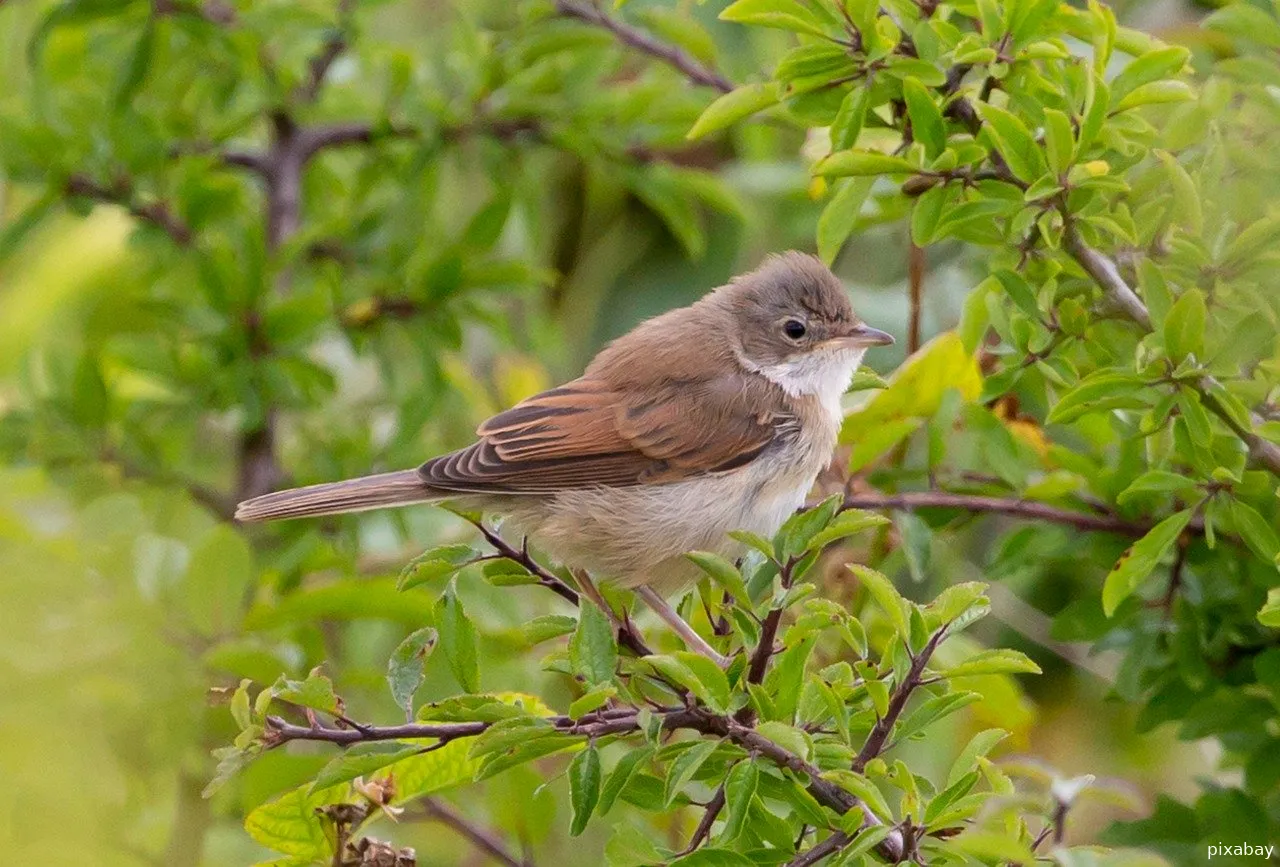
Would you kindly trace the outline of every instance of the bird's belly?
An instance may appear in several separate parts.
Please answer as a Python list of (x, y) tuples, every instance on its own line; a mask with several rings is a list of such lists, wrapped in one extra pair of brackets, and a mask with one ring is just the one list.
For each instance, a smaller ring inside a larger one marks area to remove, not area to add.
[(743, 547), (727, 535), (738, 528), (770, 537), (793, 512), (800, 507), (831, 449), (792, 447), (777, 454), (763, 456), (740, 470), (667, 484), (614, 488), (602, 487), (565, 491), (539, 503), (518, 504), (510, 510), (509, 525), (518, 533), (527, 533), (536, 544), (564, 564), (589, 570), (594, 576), (630, 587), (647, 585), (662, 591), (673, 591), (698, 578), (699, 570), (680, 555), (692, 550), (707, 550), (734, 557)]

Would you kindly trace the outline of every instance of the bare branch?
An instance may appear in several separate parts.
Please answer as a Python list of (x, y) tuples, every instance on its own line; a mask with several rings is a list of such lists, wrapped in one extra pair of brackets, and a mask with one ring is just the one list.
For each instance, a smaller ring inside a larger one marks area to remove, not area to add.
[(190, 246), (195, 235), (189, 225), (176, 215), (168, 204), (159, 200), (145, 202), (138, 199), (131, 183), (124, 179), (110, 186), (101, 184), (86, 175), (78, 174), (70, 176), (65, 185), (67, 195), (82, 197), (123, 207), (135, 218), (159, 228), (180, 246)]
[(679, 47), (667, 44), (638, 28), (610, 16), (598, 7), (579, 0), (556, 0), (556, 10), (562, 16), (574, 18), (603, 28), (614, 34), (621, 42), (673, 67), (695, 84), (714, 88), (723, 93), (733, 90), (733, 85), (725, 77), (701, 63)]
[(1133, 290), (1128, 286), (1115, 263), (1084, 242), (1074, 227), (1069, 222), (1063, 238), (1063, 247), (1102, 289), (1110, 301), (1128, 317), (1148, 331), (1152, 330), (1152, 323), (1148, 310)]
[(725, 787), (722, 783), (717, 789), (711, 800), (705, 805), (703, 814), (686, 847), (676, 857), (689, 854), (697, 849), (709, 838), (712, 826), (726, 804), (726, 796)]
[(428, 817), (437, 820), (451, 828), (497, 861), (510, 867), (532, 867), (532, 861), (527, 858), (518, 858), (510, 852), (499, 836), (494, 832), (484, 828), (468, 819), (438, 798), (427, 797), (422, 800), (422, 804)]
[[(1113, 514), (1094, 514), (1069, 510), (1034, 501), (993, 496), (954, 493), (943, 491), (924, 491), (888, 494), (879, 492), (850, 494), (844, 500), (841, 508), (915, 510), (925, 508), (954, 508), (976, 513), (993, 513), (1068, 525), (1083, 530), (1094, 530), (1136, 537), (1141, 537), (1151, 530), (1155, 523), (1128, 520)], [(1196, 520), (1189, 525), (1193, 531), (1203, 531), (1203, 522)]]
[(369, 144), (385, 138), (402, 137), (411, 137), (417, 134), (414, 130), (403, 127), (377, 127), (372, 124), (363, 122), (344, 122), (304, 128), (297, 130), (297, 146), (304, 160), (309, 158), (322, 149), (353, 144)]
[(891, 697), (885, 715), (878, 720), (853, 763), (853, 770), (861, 772), (870, 760), (880, 755), (884, 750), (887, 739), (912, 694), (921, 684), (923, 673), (935, 650), (945, 637), (948, 629), (944, 626), (932, 635), (924, 647), (915, 655), (908, 673), (895, 689)]

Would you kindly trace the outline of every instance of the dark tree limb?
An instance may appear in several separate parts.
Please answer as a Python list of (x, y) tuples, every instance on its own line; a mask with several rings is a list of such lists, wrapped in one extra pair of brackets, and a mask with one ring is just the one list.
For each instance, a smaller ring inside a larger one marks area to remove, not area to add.
[(724, 76), (701, 63), (679, 47), (662, 42), (648, 33), (625, 22), (612, 17), (596, 6), (580, 0), (556, 0), (556, 12), (562, 16), (574, 18), (610, 31), (619, 41), (676, 69), (693, 83), (713, 88), (723, 93), (733, 90), (733, 85)]
[(726, 803), (726, 796), (725, 787), (722, 783), (717, 789), (711, 800), (705, 805), (703, 814), (688, 843), (684, 849), (674, 857), (678, 857), (689, 854), (696, 850), (709, 838), (711, 829)]
[(935, 650), (945, 637), (948, 629), (944, 626), (932, 635), (924, 647), (914, 656), (911, 666), (903, 680), (897, 686), (891, 696), (885, 715), (878, 720), (853, 763), (853, 770), (861, 772), (870, 760), (880, 755), (885, 749), (888, 737), (914, 691), (922, 685), (923, 673)]

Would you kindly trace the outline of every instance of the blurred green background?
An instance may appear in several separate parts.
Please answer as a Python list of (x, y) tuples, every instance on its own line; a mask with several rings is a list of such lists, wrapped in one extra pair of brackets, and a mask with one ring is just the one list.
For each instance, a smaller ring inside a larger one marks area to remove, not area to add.
[[(714, 94), (620, 49), (610, 36), (570, 22), (547, 22), (540, 4), (416, 0), (360, 4), (353, 24), (329, 2), (29, 2), (0, 4), (0, 416), (0, 773), (0, 860), (16, 864), (244, 864), (266, 855), (240, 827), (248, 809), (314, 773), (329, 755), (320, 749), (271, 752), (210, 800), (200, 796), (214, 769), (209, 752), (235, 735), (220, 696), (243, 676), (266, 682), (322, 664), (359, 718), (395, 720), (383, 679), (386, 657), (430, 603), (393, 589), (399, 566), (423, 547), (470, 535), (464, 524), (430, 509), (240, 532), (225, 521), (227, 504), (247, 491), (244, 463), (270, 432), (270, 483), (305, 483), (408, 465), (464, 442), (485, 415), (579, 370), (597, 348), (644, 317), (690, 300), (779, 249), (811, 249), (823, 191), (811, 187), (803, 131), (755, 124), (726, 142), (687, 144), (683, 133)], [(1116, 780), (1117, 803), (1082, 808), (1071, 831), (1086, 840), (1112, 819), (1147, 815), (1158, 793), (1190, 798), (1218, 759), (1212, 742), (1177, 742), (1167, 729), (1135, 735), (1135, 709), (1106, 696), (1116, 659), (1104, 651), (1085, 668), (1063, 660), (1037, 608), (1060, 608), (1094, 549), (1120, 546), (1044, 527), (1039, 570), (1010, 569), (983, 643), (1017, 645), (1045, 664), (1046, 675), (1022, 685), (991, 677), (989, 701), (935, 744), (939, 763), (986, 722), (1014, 729), (1011, 753), (1032, 755), (1067, 774), (1094, 773)], [(908, 308), (908, 233), (899, 213), (873, 213), (835, 262), (863, 318), (901, 338), (870, 363), (886, 373), (903, 359)], [(596, 864), (604, 838), (568, 841), (566, 790), (523, 767), (468, 791), (459, 809), (522, 836), (541, 863)], [(271, 238), (264, 178), (217, 155), (270, 148), (278, 111), (300, 124), (367, 123), (374, 143), (325, 148), (303, 169), (298, 229)], [(474, 582), (466, 587), (468, 609), (483, 629), (484, 686), (556, 696), (562, 685), (519, 651), (518, 626), (556, 601)], [(667, 5), (634, 0), (625, 15), (746, 81), (786, 37), (717, 23), (718, 4), (675, 4), (706, 29), (685, 31)], [(956, 324), (966, 292), (983, 276), (958, 242), (929, 249), (923, 312), (924, 338)], [(385, 834), (417, 848), (422, 865), (482, 862), (464, 839), (413, 811)], [(935, 585), (1001, 558), (991, 547), (1007, 523), (983, 523), (934, 554)], [(1201, 9), (1160, 0), (1122, 7), (1126, 22), (1170, 38), (1193, 24)], [(337, 32), (347, 41), (315, 99), (306, 98), (308, 68)], [(582, 46), (575, 62), (540, 66), (554, 39)], [(456, 691), (447, 669), (433, 668), (422, 697)], [(155, 203), (167, 203), (189, 238), (157, 226)], [(852, 592), (834, 575), (828, 593)]]

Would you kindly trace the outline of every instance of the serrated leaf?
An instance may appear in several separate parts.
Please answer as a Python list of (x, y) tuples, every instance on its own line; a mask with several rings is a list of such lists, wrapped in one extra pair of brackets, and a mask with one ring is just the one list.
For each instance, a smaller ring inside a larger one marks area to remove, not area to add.
[(1147, 387), (1141, 378), (1127, 371), (1104, 369), (1091, 374), (1062, 396), (1050, 411), (1047, 419), (1047, 423), (1064, 424), (1069, 423), (1088, 413), (1117, 408), (1125, 408), (1145, 405), (1138, 395)]
[(668, 655), (649, 655), (642, 659), (667, 680), (686, 688), (715, 712), (723, 713), (728, 710), (730, 689), (726, 675), (715, 663), (700, 654), (683, 651)]
[(645, 745), (629, 751), (618, 760), (602, 787), (598, 808), (600, 815), (607, 814), (627, 784), (645, 762), (651, 758), (654, 752), (654, 746)]
[(576, 837), (582, 833), (599, 800), (601, 781), (601, 767), (599, 754), (593, 743), (577, 754), (569, 765), (568, 774), (570, 789), (570, 799), (573, 812), (570, 831), (570, 836)]
[(443, 546), (431, 549), (419, 555), (412, 560), (401, 570), (397, 583), (397, 588), (403, 591), (452, 574), (467, 565), (478, 555), (471, 546), (458, 544)]
[(883, 515), (859, 509), (847, 508), (840, 512), (825, 528), (814, 535), (809, 541), (806, 547), (806, 551), (819, 551), (833, 543), (868, 529), (889, 524), (891, 519)]
[(425, 664), (438, 640), (438, 634), (434, 628), (426, 627), (412, 633), (399, 644), (388, 660), (387, 679), (393, 698), (397, 705), (411, 715), (413, 697), (425, 678)]
[(851, 770), (845, 769), (836, 769), (822, 773), (822, 778), (838, 785), (858, 798), (881, 820), (892, 824), (894, 820), (893, 814), (879, 788), (868, 778)]
[(759, 783), (759, 770), (750, 758), (739, 762), (731, 769), (725, 781), (725, 823), (719, 835), (719, 842), (730, 843), (740, 836), (746, 824), (750, 811), (751, 804), (756, 794)]
[(609, 682), (613, 678), (618, 662), (618, 649), (612, 626), (606, 614), (595, 605), (584, 602), (580, 609), (578, 625), (569, 644), (570, 663), (573, 671), (592, 686)]
[(667, 773), (663, 800), (664, 806), (669, 808), (683, 788), (693, 777), (701, 766), (720, 745), (714, 740), (704, 740), (696, 743), (691, 747), (679, 753), (671, 763)]
[(479, 669), (476, 631), (457, 595), (456, 578), (451, 580), (444, 593), (440, 596), (435, 605), (435, 623), (441, 647), (459, 684), (468, 692), (479, 692)]
[(997, 745), (1009, 735), (1007, 731), (992, 728), (975, 734), (961, 751), (952, 765), (947, 778), (947, 787), (956, 784), (959, 780), (977, 767), (979, 758), (984, 757)]
[(1154, 493), (1188, 492), (1196, 487), (1195, 480), (1184, 475), (1160, 470), (1151, 470), (1138, 477), (1116, 497), (1116, 502), (1124, 507), (1134, 499)]

